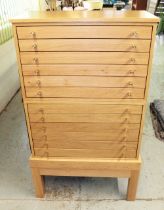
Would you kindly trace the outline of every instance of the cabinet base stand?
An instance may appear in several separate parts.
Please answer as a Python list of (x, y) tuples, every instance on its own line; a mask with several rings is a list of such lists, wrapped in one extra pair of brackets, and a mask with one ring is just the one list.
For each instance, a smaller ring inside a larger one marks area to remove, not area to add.
[(137, 188), (138, 182), (141, 163), (141, 158), (135, 159), (102, 159), (94, 158), (96, 159), (74, 158), (48, 158), (30, 157), (30, 164), (32, 171), (33, 183), (34, 181), (36, 192), (36, 196), (40, 198), (44, 197), (44, 182), (43, 177), (47, 175), (48, 176), (71, 176), (104, 177), (109, 177), (128, 178), (129, 180), (128, 184), (127, 197), (127, 201), (134, 201), (136, 197)]

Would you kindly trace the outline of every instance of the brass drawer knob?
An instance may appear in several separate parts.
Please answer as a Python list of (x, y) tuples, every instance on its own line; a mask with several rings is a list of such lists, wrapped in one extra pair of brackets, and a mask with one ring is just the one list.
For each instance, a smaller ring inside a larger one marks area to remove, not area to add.
[(35, 38), (36, 38), (36, 33), (35, 32), (31, 32), (32, 37)]
[(38, 64), (38, 58), (33, 58), (33, 60), (34, 64)]

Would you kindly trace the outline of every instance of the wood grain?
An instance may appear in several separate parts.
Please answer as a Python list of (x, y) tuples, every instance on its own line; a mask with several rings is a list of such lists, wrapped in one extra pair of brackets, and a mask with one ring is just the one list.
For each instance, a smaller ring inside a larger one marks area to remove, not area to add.
[(111, 38), (115, 38), (142, 39), (151, 39), (151, 33), (152, 27), (150, 26), (144, 27), (146, 26), (132, 26), (134, 25), (128, 26), (106, 26), (82, 26), (84, 25), (79, 26), (75, 26), (71, 25), (67, 26), (47, 26), (43, 25), (45, 26), (40, 26), (22, 27), (18, 27), (17, 31), (18, 33), (18, 38), (21, 39), (33, 39), (33, 35), (32, 32), (35, 33), (35, 37), (36, 39), (45, 38), (45, 39), (50, 38)]
[(146, 77), (147, 73), (147, 65), (95, 65), (89, 64), (91, 65), (83, 64), (77, 64), (79, 65), (73, 64), (68, 64), (70, 65), (64, 64), (58, 64), (52, 65), (22, 65), (22, 72), (24, 76), (47, 76), (51, 75), (58, 76), (62, 75), (62, 76), (66, 75), (75, 76), (77, 75), (82, 76), (117, 76), (140, 77)]
[(21, 52), (20, 55), (22, 64), (37, 64), (35, 65), (42, 64), (138, 64), (143, 64), (148, 65), (149, 53), (143, 53), (123, 52)]
[(150, 40), (140, 40), (120, 39), (39, 39), (35, 40), (19, 40), (19, 43), (20, 51), (72, 51), (112, 51), (139, 52), (149, 52), (150, 46)]
[(101, 87), (128, 87), (141, 88), (145, 88), (146, 78), (142, 77), (134, 77), (136, 78), (128, 77), (123, 77), (125, 78), (119, 77), (108, 77), (88, 76), (38, 76), (25, 76), (24, 79), (24, 83), (26, 87)]

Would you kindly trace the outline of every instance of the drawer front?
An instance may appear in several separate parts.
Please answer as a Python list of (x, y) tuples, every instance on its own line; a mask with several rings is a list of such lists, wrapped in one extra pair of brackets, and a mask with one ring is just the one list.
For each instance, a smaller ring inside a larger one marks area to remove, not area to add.
[(44, 114), (44, 116), (41, 114), (29, 114), (31, 123), (32, 122), (96, 122), (113, 123), (111, 122), (119, 123), (123, 123), (127, 122), (134, 123), (140, 123), (141, 117), (140, 115), (135, 115), (131, 114), (129, 119), (127, 116), (128, 115), (116, 114), (71, 114), (67, 113), (69, 114)]
[(21, 59), (21, 63), (24, 64), (36, 64), (34, 65), (43, 64), (93, 64), (143, 64), (147, 65), (148, 63), (149, 57), (149, 53), (142, 53), (122, 52), (70, 52), (22, 52), (20, 53)]
[(19, 40), (19, 43), (20, 51), (119, 51), (142, 52), (149, 52), (150, 46), (150, 40), (140, 40), (120, 39), (40, 39), (38, 40)]
[(145, 88), (146, 78), (142, 77), (107, 77), (87, 76), (38, 76), (25, 76), (24, 78), (25, 86), (28, 87), (41, 87), (39, 88), (46, 87), (82, 87), (80, 88), (87, 87), (128, 87), (141, 88)]
[(151, 39), (152, 27), (146, 26), (81, 26), (72, 26), (68, 25), (70, 26), (41, 26), (21, 27), (17, 27), (18, 40), (19, 39), (30, 39), (49, 38), (118, 38), (139, 39)]
[(28, 97), (45, 98), (43, 97), (52, 98), (78, 98), (86, 98), (105, 99), (143, 99), (145, 94), (145, 89), (137, 88), (96, 88), (82, 87), (84, 88), (78, 87), (45, 87), (41, 88), (35, 87), (26, 87), (26, 96)]
[(62, 157), (75, 158), (79, 158), (83, 157), (88, 158), (136, 158), (136, 151), (135, 149), (127, 150), (124, 146), (122, 149), (114, 150), (109, 150), (105, 149), (100, 150), (86, 149), (58, 149), (50, 148), (52, 149), (36, 148), (34, 149), (35, 155), (41, 157)]
[(30, 114), (56, 114), (60, 113), (62, 114), (67, 113), (71, 114), (78, 113), (76, 114), (88, 113), (103, 114), (107, 113), (114, 114), (142, 114), (142, 106), (138, 105), (117, 105), (101, 104), (97, 104), (87, 103), (87, 105), (84, 101), (84, 103), (69, 103), (51, 104), (28, 104), (28, 110)]
[(57, 76), (84, 76), (119, 76), (138, 77), (146, 77), (147, 75), (147, 65), (93, 65), (81, 64), (75, 65), (77, 64), (68, 65), (58, 64), (56, 65), (22, 65), (22, 69), (24, 77), (25, 76), (50, 76), (48, 75)]

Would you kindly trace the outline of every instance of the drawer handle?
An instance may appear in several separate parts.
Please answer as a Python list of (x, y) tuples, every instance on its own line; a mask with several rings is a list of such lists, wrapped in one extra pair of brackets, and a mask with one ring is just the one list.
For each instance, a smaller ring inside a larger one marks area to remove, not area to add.
[(137, 49), (136, 45), (132, 45), (131, 48), (135, 50)]
[(33, 62), (36, 64), (38, 64), (38, 58), (33, 58)]
[(129, 74), (134, 75), (135, 71), (136, 70), (131, 70), (130, 69)]
[(130, 62), (133, 63), (137, 62), (136, 61), (136, 59), (134, 58), (130, 58)]
[(36, 38), (36, 33), (35, 32), (31, 32), (32, 37), (35, 38)]
[(42, 97), (43, 95), (41, 91), (40, 90), (37, 94), (37, 96)]
[(132, 97), (132, 93), (130, 92), (128, 92), (127, 95), (128, 97)]
[(136, 31), (134, 32), (133, 32), (129, 35), (132, 37), (138, 37), (138, 33)]
[(43, 122), (45, 122), (45, 119), (46, 118), (42, 117), (39, 119)]
[(33, 44), (32, 47), (36, 52), (37, 49), (37, 44)]
[(129, 86), (133, 87), (133, 82), (128, 82), (128, 86)]
[(44, 114), (44, 110), (42, 108), (38, 110), (40, 111), (38, 112), (42, 112), (40, 113)]
[(35, 72), (35, 73), (38, 77), (40, 75), (40, 71), (37, 69)]
[(38, 87), (41, 87), (41, 81), (39, 79), (36, 83)]

